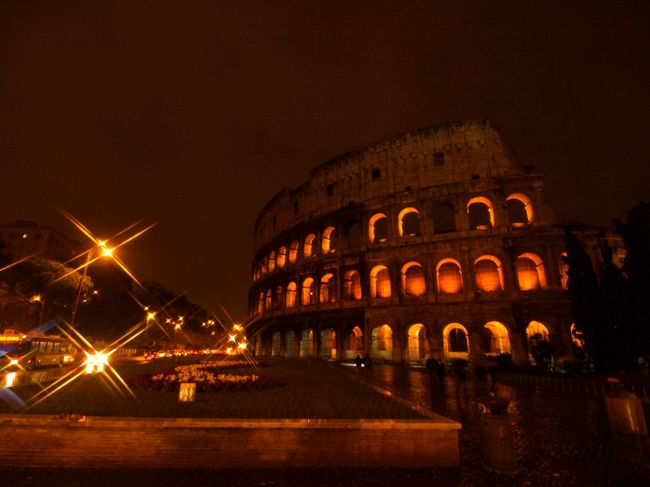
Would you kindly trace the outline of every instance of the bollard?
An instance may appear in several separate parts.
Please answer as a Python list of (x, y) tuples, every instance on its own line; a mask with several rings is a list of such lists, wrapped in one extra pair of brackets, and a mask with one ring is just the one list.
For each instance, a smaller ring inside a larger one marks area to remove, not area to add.
[(479, 406), (481, 413), (480, 426), (481, 445), (485, 469), (502, 474), (514, 474), (518, 472), (514, 446), (512, 428), (507, 410), (508, 401), (496, 399), (493, 395), (479, 399)]
[(195, 398), (196, 387), (196, 383), (180, 383), (179, 394), (179, 402), (193, 402)]
[(615, 390), (617, 391), (608, 392), (605, 397), (605, 402), (610, 430), (615, 433), (643, 435), (647, 436), (648, 432), (642, 405), (640, 400), (634, 393), (624, 390)]

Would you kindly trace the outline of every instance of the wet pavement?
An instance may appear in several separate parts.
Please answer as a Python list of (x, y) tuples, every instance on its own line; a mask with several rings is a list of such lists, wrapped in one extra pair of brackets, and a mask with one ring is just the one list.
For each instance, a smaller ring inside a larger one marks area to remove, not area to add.
[(0, 472), (2, 484), (18, 486), (79, 485), (107, 486), (210, 485), (249, 486), (358, 486), (450, 485), (473, 486), (621, 486), (650, 485), (650, 441), (647, 437), (629, 436), (609, 433), (603, 397), (510, 385), (496, 381), (493, 386), (496, 396), (509, 401), (508, 416), (511, 424), (518, 472), (514, 474), (501, 474), (485, 470), (481, 448), (481, 416), (477, 400), (489, 394), (492, 384), (469, 377), (464, 382), (448, 375), (441, 381), (422, 369), (377, 364), (366, 370), (342, 368), (352, 379), (381, 386), (414, 403), (430, 407), (437, 412), (461, 422), (463, 426), (460, 439), (461, 463), (459, 468), (442, 470), (424, 469), (402, 470), (398, 469), (256, 470), (179, 470), (170, 465), (169, 470), (117, 470), (9, 469)]

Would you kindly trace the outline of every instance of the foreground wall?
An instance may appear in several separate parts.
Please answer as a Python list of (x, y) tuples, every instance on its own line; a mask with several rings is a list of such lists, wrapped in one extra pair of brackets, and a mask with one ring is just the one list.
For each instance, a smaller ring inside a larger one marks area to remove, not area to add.
[(82, 417), (78, 419), (54, 416), (0, 415), (0, 467), (163, 468), (262, 468), (397, 467), (406, 468), (453, 467), (459, 465), (459, 423), (440, 416), (430, 420), (386, 420), (348, 419), (344, 420), (276, 419), (236, 420), (228, 419), (148, 418), (114, 418)]

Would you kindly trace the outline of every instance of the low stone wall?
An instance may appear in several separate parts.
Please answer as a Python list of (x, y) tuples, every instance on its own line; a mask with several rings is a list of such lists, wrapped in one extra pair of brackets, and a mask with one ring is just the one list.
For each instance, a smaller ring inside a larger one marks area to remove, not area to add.
[(24, 415), (0, 415), (0, 467), (12, 467), (149, 468), (270, 468), (385, 467), (409, 468), (452, 467), (459, 465), (459, 423), (440, 416), (431, 420), (317, 419), (222, 419), (150, 418), (71, 417)]

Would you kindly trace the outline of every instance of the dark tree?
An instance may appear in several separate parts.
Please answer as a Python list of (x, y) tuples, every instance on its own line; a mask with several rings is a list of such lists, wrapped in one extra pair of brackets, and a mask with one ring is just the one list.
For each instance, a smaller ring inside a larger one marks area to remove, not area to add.
[(650, 352), (650, 203), (640, 203), (629, 210), (627, 218), (625, 222), (616, 221), (617, 228), (623, 239), (627, 250), (623, 270), (628, 278), (629, 288), (628, 292), (630, 303), (628, 310), (629, 318), (629, 326), (626, 332), (630, 347), (637, 357), (644, 357), (647, 363)]

